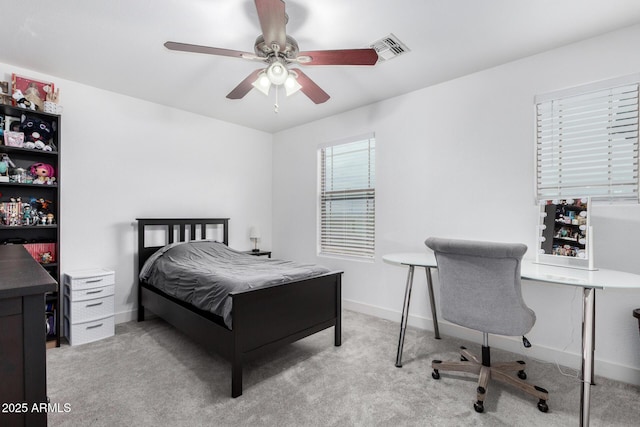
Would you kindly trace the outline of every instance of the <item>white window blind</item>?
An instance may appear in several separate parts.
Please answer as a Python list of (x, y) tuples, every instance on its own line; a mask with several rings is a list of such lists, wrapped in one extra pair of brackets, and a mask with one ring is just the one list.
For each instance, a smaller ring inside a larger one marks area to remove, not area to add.
[(634, 82), (603, 88), (578, 88), (571, 91), (570, 95), (541, 100), (536, 99), (537, 131), (536, 141), (537, 163), (537, 200), (573, 197), (590, 196), (595, 200), (638, 200), (638, 82)]
[(320, 154), (319, 249), (321, 254), (352, 256), (366, 258), (373, 258), (375, 245), (375, 139), (371, 136), (349, 142), (320, 148)]

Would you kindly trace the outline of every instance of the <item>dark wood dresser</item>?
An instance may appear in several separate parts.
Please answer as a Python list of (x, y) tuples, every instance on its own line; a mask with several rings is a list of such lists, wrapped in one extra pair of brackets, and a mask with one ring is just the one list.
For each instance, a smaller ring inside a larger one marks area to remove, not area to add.
[(44, 310), (45, 300), (45, 293), (57, 291), (58, 285), (51, 275), (20, 245), (2, 245), (0, 249), (0, 426), (46, 426), (47, 420), (46, 407), (40, 407), (41, 402), (47, 404), (46, 381), (46, 327)]

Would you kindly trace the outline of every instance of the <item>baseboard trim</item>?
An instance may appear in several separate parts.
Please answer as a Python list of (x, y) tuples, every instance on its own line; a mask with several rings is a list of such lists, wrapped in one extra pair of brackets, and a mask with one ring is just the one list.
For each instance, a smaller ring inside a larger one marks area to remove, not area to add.
[[(520, 340), (514, 337), (491, 336), (491, 346), (525, 356), (545, 363), (556, 364), (573, 369), (579, 374), (582, 361), (580, 354), (572, 353), (534, 343), (534, 346), (529, 349), (524, 349)], [(630, 384), (640, 386), (640, 369), (622, 365), (598, 359), (596, 353), (595, 370), (595, 375)], [(347, 299), (343, 299), (343, 308), (353, 311), (400, 323), (401, 312), (392, 310)], [(478, 341), (477, 333), (446, 321), (438, 320), (440, 334), (472, 341)], [(434, 330), (432, 319), (409, 314), (408, 319), (408, 326), (430, 331)]]
[(138, 319), (137, 318), (137, 309), (133, 309), (135, 310), (125, 311), (115, 313), (114, 321), (115, 319), (115, 324), (118, 324), (127, 322)]

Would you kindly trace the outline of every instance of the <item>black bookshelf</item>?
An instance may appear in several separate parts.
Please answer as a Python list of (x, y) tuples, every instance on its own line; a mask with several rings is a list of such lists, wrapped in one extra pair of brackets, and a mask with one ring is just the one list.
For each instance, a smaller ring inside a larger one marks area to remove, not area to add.
[[(4, 136), (0, 137), (0, 156), (7, 155), (16, 167), (28, 171), (33, 163), (45, 163), (54, 167), (56, 180), (53, 184), (41, 184), (26, 182), (17, 182), (14, 168), (10, 168), (8, 173), (10, 182), (0, 176), (0, 205), (14, 208), (18, 205), (5, 205), (5, 203), (27, 203), (31, 205), (46, 203), (46, 212), (53, 214), (53, 222), (48, 217), (47, 224), (23, 225), (24, 220), (19, 221), (14, 218), (14, 222), (20, 222), (20, 225), (7, 225), (6, 211), (0, 219), (0, 244), (9, 245), (13, 244), (38, 243), (48, 244), (52, 253), (52, 259), (39, 258), (37, 253), (33, 255), (40, 264), (52, 277), (56, 282), (60, 283), (60, 211), (60, 194), (61, 180), (60, 176), (61, 116), (59, 115), (29, 110), (8, 105), (0, 105), (0, 115), (3, 119), (4, 126), (3, 131), (9, 131), (9, 124), (17, 120), (22, 120), (22, 116), (34, 117), (51, 124), (56, 129), (49, 144), (53, 149), (49, 151), (33, 148), (27, 148), (5, 145)], [(58, 291), (46, 294), (43, 309), (43, 325), (48, 307), (55, 315), (46, 322), (54, 328), (47, 336), (48, 344), (59, 346), (63, 332), (62, 323), (62, 299)]]

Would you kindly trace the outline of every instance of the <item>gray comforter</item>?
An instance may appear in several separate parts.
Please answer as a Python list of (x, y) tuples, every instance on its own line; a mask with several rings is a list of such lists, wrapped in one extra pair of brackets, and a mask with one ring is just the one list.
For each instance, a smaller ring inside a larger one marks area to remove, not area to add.
[(194, 242), (184, 242), (168, 245), (159, 250), (146, 261), (140, 273), (141, 280), (176, 298), (189, 303), (200, 309), (211, 312), (222, 317), (227, 327), (232, 328), (232, 300), (229, 296), (230, 292), (251, 289), (264, 286), (279, 284), (316, 276), (330, 272), (327, 268), (317, 265), (257, 257), (233, 250), (221, 243), (210, 241), (198, 241)]

